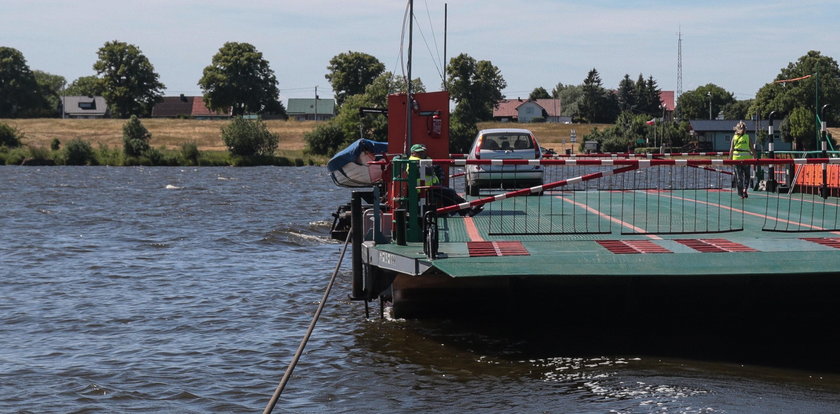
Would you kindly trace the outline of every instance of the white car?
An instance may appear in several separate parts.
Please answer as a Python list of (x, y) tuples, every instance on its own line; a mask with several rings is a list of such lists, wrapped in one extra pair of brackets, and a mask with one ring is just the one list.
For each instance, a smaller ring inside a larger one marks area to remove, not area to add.
[[(542, 159), (542, 151), (533, 133), (526, 129), (517, 129), (501, 128), (499, 129), (488, 129), (479, 131), (473, 144), (466, 159)], [(480, 188), (501, 188), (506, 189), (530, 187), (543, 184), (544, 176), (544, 167), (537, 165), (466, 165), (466, 193), (472, 196), (478, 196)]]

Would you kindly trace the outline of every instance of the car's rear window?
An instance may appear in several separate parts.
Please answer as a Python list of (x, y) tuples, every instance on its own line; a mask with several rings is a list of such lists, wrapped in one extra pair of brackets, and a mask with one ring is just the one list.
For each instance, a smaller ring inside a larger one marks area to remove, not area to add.
[(481, 149), (488, 150), (510, 150), (531, 149), (535, 148), (533, 142), (528, 134), (490, 134), (484, 135), (481, 146)]

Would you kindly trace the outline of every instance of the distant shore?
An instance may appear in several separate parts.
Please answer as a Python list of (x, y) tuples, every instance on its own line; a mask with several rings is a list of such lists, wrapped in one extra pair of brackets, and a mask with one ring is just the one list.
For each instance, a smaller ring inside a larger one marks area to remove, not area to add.
[[(122, 128), (127, 120), (121, 119), (78, 119), (37, 118), (33, 119), (0, 119), (0, 121), (13, 126), (24, 133), (23, 145), (48, 148), (55, 137), (63, 143), (79, 137), (95, 146), (105, 146), (111, 148), (121, 148), (123, 144), (122, 137)], [(220, 137), (220, 128), (228, 121), (209, 120), (146, 118), (141, 120), (152, 136), (150, 143), (151, 147), (177, 150), (185, 143), (195, 143), (200, 151), (227, 151)], [(571, 130), (575, 130), (578, 144), (595, 127), (602, 129), (611, 125), (585, 124), (559, 124), (547, 123), (517, 124), (493, 122), (485, 122), (478, 125), (478, 129), (515, 126), (531, 129), (544, 147), (552, 148), (559, 152), (574, 146), (570, 141)], [(314, 121), (299, 121), (265, 120), (267, 128), (280, 136), (278, 151), (281, 155), (292, 156), (301, 156), (306, 146), (303, 135), (313, 129), (319, 124)]]

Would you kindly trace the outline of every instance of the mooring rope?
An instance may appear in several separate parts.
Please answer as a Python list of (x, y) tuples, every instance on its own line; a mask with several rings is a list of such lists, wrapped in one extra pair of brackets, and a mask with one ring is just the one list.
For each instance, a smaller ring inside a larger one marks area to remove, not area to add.
[(326, 288), (321, 301), (315, 313), (307, 331), (298, 348), (292, 360), (287, 368), (274, 393), (263, 412), (264, 414), (268, 414), (272, 412), (290, 377), (299, 360), (306, 345), (314, 330), (315, 326), (326, 303), (330, 292), (334, 284), (351, 238), (353, 229), (351, 227), (348, 231), (348, 235), (334, 271)]

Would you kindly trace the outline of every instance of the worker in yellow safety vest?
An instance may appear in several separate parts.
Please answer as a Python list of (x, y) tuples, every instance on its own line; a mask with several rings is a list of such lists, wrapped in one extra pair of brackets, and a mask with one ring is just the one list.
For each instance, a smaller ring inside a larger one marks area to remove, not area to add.
[[(437, 207), (444, 207), (450, 205), (464, 203), (466, 200), (457, 193), (454, 189), (445, 186), (441, 186), (442, 170), (434, 167), (427, 167), (426, 171), (421, 171), (421, 178), (424, 174), (426, 178), (425, 185), (430, 186), (427, 190), (427, 195)], [(428, 158), (426, 145), (421, 144), (415, 144), (411, 146), (409, 160), (419, 160)], [(463, 209), (457, 212), (462, 216), (474, 216), (483, 210), (483, 206), (476, 206), (468, 209)], [(418, 179), (417, 186), (422, 184), (420, 179)]]
[[(737, 160), (754, 159), (754, 150), (750, 136), (746, 132), (746, 124), (741, 120), (734, 128), (735, 133), (731, 139), (730, 148), (731, 159)], [(748, 198), (747, 190), (749, 186), (750, 174), (750, 165), (739, 165), (735, 165), (735, 181), (738, 194), (741, 198)]]

